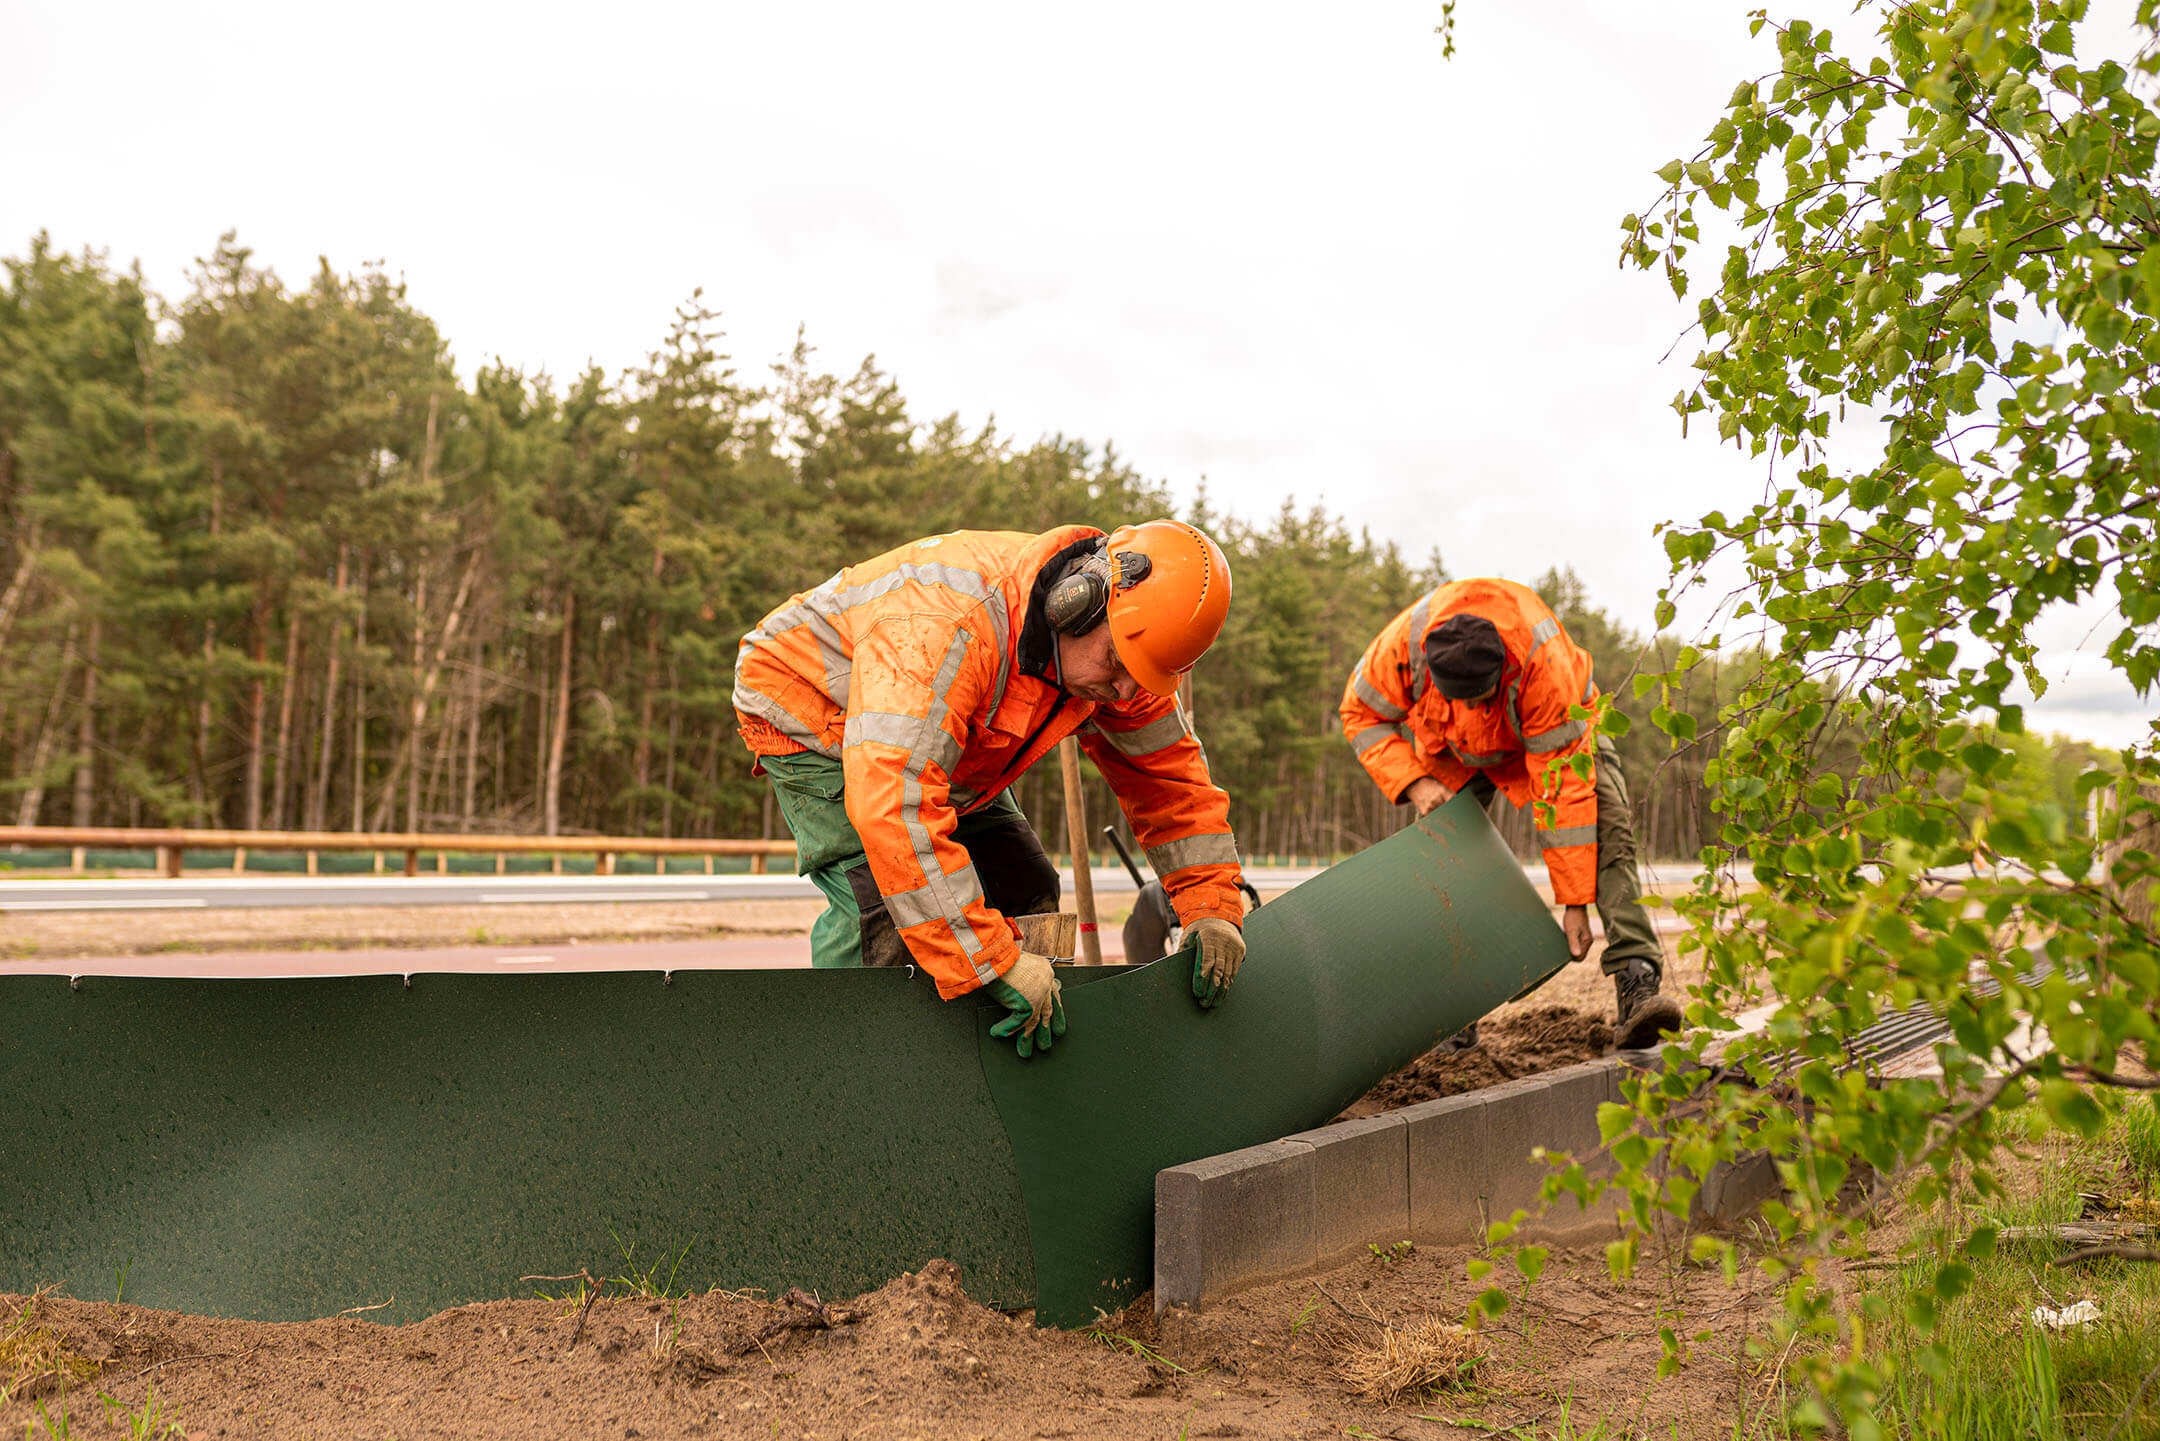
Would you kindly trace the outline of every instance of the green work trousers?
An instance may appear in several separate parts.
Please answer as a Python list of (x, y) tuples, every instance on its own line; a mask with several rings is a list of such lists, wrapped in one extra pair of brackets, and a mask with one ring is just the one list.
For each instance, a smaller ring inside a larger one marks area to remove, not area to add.
[[(913, 964), (871, 875), (864, 845), (846, 812), (842, 762), (811, 752), (761, 758), (781, 813), (797, 844), (797, 873), (808, 877), (829, 902), (811, 931), (813, 967), (830, 968)], [(1060, 877), (1009, 790), (958, 820), (953, 838), (968, 851), (989, 905), (1008, 916), (1056, 911), (1060, 895)]]
[[(1597, 844), (1596, 905), (1605, 936), (1599, 965), (1604, 973), (1617, 976), (1636, 958), (1644, 961), (1661, 977), (1664, 952), (1640, 899), (1641, 887), (1629, 792), (1617, 751), (1610, 737), (1599, 735), (1596, 746)], [(1507, 798), (1480, 772), (1467, 786), (1492, 814)]]

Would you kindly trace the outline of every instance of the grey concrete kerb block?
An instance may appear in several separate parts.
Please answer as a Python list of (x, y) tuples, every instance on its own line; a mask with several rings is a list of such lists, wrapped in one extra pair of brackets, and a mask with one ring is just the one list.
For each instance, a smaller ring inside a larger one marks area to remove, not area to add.
[[(1384, 1247), (1404, 1238), (1441, 1243), (1483, 1242), (1487, 1225), (1520, 1209), (1533, 1211), (1548, 1166), (1530, 1155), (1536, 1147), (1570, 1152), (1599, 1174), (1597, 1107), (1618, 1097), (1618, 1062), (1607, 1059), (1301, 1133), (1278, 1141), (1164, 1170), (1156, 1175), (1156, 1306), (1200, 1305), (1237, 1289), (1330, 1265), (1375, 1243)], [(1586, 1215), (1572, 1197), (1562, 1197), (1545, 1216), (1528, 1220), (1517, 1236), (1566, 1241), (1591, 1239), (1614, 1229), (1609, 1203)]]
[(1156, 1180), (1155, 1288), (1157, 1309), (1173, 1304), (1195, 1305), (1241, 1286), (1313, 1268), (1317, 1255), (1314, 1232), (1313, 1146), (1299, 1142), (1277, 1141), (1159, 1171)]
[(1398, 1112), (1374, 1117), (1343, 1122), (1288, 1137), (1287, 1142), (1308, 1144), (1313, 1150), (1314, 1234), (1316, 1264), (1324, 1266), (1377, 1244), (1384, 1248), (1410, 1236), (1407, 1128)]

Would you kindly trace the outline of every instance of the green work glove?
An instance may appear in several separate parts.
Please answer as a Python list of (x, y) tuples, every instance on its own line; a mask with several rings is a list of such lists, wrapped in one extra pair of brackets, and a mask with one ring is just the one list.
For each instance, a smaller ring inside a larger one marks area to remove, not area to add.
[(1206, 917), (1192, 923), (1186, 930), (1187, 940), (1197, 943), (1198, 951), (1194, 964), (1192, 990), (1203, 1009), (1214, 1006), (1228, 990), (1245, 956), (1246, 946), (1238, 924), (1219, 917)]
[(1066, 1030), (1060, 982), (1056, 979), (1049, 958), (1023, 950), (1014, 965), (987, 987), (990, 995), (1014, 1013), (992, 1025), (992, 1036), (1015, 1038), (1016, 1052), (1024, 1060), (1036, 1050), (1047, 1051)]

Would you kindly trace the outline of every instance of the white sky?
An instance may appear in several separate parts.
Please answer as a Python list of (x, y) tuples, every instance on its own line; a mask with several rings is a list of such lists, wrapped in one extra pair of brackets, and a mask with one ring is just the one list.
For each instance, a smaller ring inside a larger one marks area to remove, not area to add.
[[(1746, 38), (1747, 0), (1660, 0), (1656, 5), (1461, 0), (1456, 60), (1441, 60), (1438, 0), (1288, 4), (732, 3), (290, 5), (257, 0), (0, 0), (0, 253), (19, 255), (36, 229), (134, 261), (168, 298), (228, 227), (293, 282), (325, 255), (341, 270), (380, 258), (443, 329), (466, 371), (495, 356), (569, 376), (595, 360), (614, 372), (643, 358), (695, 286), (724, 315), (738, 369), (756, 377), (805, 324), (825, 366), (844, 373), (873, 351), (923, 420), (952, 411), (1028, 440), (1054, 431), (1115, 445), (1137, 468), (1257, 521), (1290, 496), (1324, 504), (1420, 558), (1436, 546), (1454, 574), (1533, 575), (1572, 564), (1597, 602), (1643, 630), (1666, 567), (1652, 524), (1752, 502), (1762, 466), (1679, 430), (1668, 401), (1687, 380), (1692, 341), (1658, 362), (1689, 316), (1655, 276), (1615, 268), (1619, 217), (1653, 198), (1656, 166), (1695, 147), (1737, 82), (1774, 66), (1774, 50)], [(2029, 725), (2125, 744), (2154, 710), (2073, 651), (2087, 627), (2065, 623), (2049, 639), (2079, 683), (2028, 713)]]

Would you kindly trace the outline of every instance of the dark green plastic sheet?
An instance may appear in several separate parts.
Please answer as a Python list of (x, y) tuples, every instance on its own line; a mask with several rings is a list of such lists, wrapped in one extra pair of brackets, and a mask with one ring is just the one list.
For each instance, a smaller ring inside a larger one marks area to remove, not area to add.
[(79, 1298), (116, 1294), (149, 1306), (260, 1319), (305, 1319), (397, 1298), (369, 1318), (404, 1322), (465, 1301), (531, 1294), (525, 1274), (645, 1272), (656, 1260), (678, 1288), (800, 1285), (829, 1296), (851, 1295), (941, 1255), (958, 1263), (971, 1295), (1067, 1326), (1119, 1305), (1148, 1284), (1153, 1173), (1161, 1168), (1321, 1124), (1378, 1078), (1564, 963), (1564, 943), (1535, 893), (1475, 805), (1463, 799), (1263, 908), (1249, 919), (1247, 966), (1223, 1006), (1202, 1013), (1189, 996), (1190, 956), (1067, 977), (1068, 1037), (1027, 1063), (986, 1034), (997, 1008), (939, 1002), (925, 980), (901, 971), (715, 971), (217, 980), (0, 976), (0, 1291), (60, 1283)]
[(1322, 1125), (1382, 1078), (1451, 1033), (1556, 972), (1568, 959), (1562, 934), (1479, 808), (1460, 797), (1411, 829), (1336, 866), (1249, 917), (1248, 959), (1227, 1002), (1210, 1011), (1196, 1009), (1189, 993), (1190, 954), (1181, 954), (1066, 997), (1071, 1035), (1041, 1064), (1020, 1061), (983, 1033), (984, 1071), (1013, 1143), (1034, 1238), (1038, 1320), (1069, 1327), (1124, 1305), (1151, 1282), (1153, 1176), (1161, 1169)]

